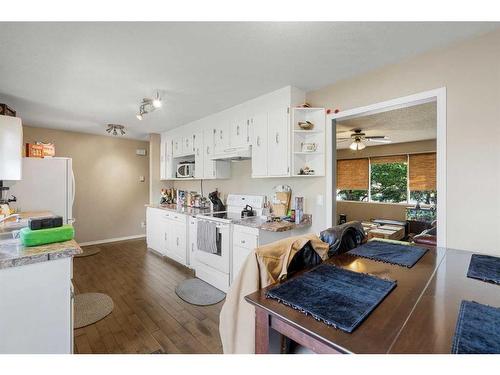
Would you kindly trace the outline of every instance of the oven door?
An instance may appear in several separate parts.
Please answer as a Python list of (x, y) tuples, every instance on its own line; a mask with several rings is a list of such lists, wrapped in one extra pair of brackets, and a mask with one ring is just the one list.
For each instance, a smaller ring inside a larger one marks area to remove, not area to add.
[(214, 254), (196, 249), (195, 255), (197, 263), (200, 263), (209, 266), (214, 269), (221, 272), (229, 273), (230, 258), (229, 258), (231, 241), (230, 240), (230, 224), (226, 223), (217, 223), (216, 227), (217, 232), (216, 234), (218, 254)]

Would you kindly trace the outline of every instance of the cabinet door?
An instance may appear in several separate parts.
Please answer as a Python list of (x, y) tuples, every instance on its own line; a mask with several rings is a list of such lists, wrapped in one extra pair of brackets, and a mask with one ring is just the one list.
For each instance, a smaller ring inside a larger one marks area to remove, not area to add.
[(214, 152), (217, 153), (223, 153), (228, 147), (229, 149), (229, 122), (224, 121), (226, 120), (221, 120), (217, 125), (215, 129), (216, 129), (216, 131), (214, 139)]
[(249, 249), (241, 246), (233, 245), (232, 255), (233, 253), (232, 261), (231, 282), (235, 280), (239, 273), (245, 261), (249, 254), (253, 252), (253, 249)]
[(169, 246), (167, 250), (167, 256), (180, 263), (183, 265), (186, 265), (186, 223), (171, 221), (170, 226), (168, 233), (169, 239)]
[(248, 144), (249, 138), (248, 130), (249, 126), (249, 120), (240, 118), (238, 119), (234, 119), (230, 124), (230, 147), (232, 148), (246, 146), (244, 145)]
[(253, 116), (252, 137), (252, 177), (265, 177), (268, 173), (267, 140), (268, 142), (267, 119), (267, 113), (263, 112)]
[(187, 155), (194, 154), (194, 135), (192, 134), (186, 135), (188, 136), (183, 137), (182, 146), (182, 153), (183, 155)]
[(164, 230), (162, 226), (161, 212), (159, 210), (152, 208), (148, 208), (146, 214), (146, 232), (147, 246), (152, 249), (156, 251), (161, 253), (164, 248)]
[(289, 139), (288, 134), (288, 107), (280, 106), (269, 111), (268, 116), (268, 160), (273, 162), (269, 162), (268, 173), (269, 176), (289, 176), (289, 162), (288, 145)]
[(173, 139), (173, 156), (176, 157), (180, 155), (182, 155), (183, 149), (182, 150), (183, 138), (181, 137), (177, 137)]
[(188, 226), (189, 224), (188, 233), (188, 240), (189, 238), (188, 245), (187, 253), (188, 255), (187, 260), (187, 264), (188, 264), (190, 268), (195, 268), (195, 253), (197, 250), (197, 219), (193, 217), (189, 218)]
[(163, 180), (167, 178), (166, 175), (166, 152), (165, 148), (167, 140), (166, 141), (166, 136), (163, 134), (161, 134), (160, 143), (160, 179)]
[(193, 135), (193, 140), (195, 159), (195, 177), (200, 179), (204, 178), (204, 156), (203, 137), (201, 132)]
[(211, 127), (205, 131), (203, 137), (203, 153), (204, 153), (203, 157), (204, 161), (203, 176), (204, 179), (211, 179), (215, 178), (215, 162), (211, 158), (214, 152), (214, 140), (216, 132), (215, 128)]

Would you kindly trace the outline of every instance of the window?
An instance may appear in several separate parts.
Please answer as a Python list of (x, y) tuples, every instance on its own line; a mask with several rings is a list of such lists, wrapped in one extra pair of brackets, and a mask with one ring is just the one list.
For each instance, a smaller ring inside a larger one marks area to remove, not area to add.
[(435, 205), (437, 201), (436, 184), (436, 153), (421, 153), (423, 154), (401, 155), (357, 159), (337, 160), (337, 200), (414, 204)]
[(337, 163), (337, 199), (340, 200), (363, 201), (368, 201), (369, 169), (369, 163), (367, 158), (360, 159), (338, 160)]
[(371, 180), (371, 201), (391, 203), (396, 203), (407, 202), (408, 184), (408, 169), (407, 156), (398, 156), (371, 158), (370, 161), (371, 168), (370, 172)]

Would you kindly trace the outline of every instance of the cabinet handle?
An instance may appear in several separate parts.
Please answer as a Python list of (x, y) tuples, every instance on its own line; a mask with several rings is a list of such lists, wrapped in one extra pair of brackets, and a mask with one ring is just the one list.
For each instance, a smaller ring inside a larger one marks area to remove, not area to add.
[(223, 138), (223, 132), (224, 131), (220, 130), (220, 140), (224, 139)]
[(260, 136), (258, 136), (256, 142), (258, 147), (259, 145), (259, 148), (261, 144), (260, 141)]
[(177, 246), (179, 246), (179, 239), (177, 236), (176, 241)]
[(277, 145), (279, 142), (279, 133), (276, 133), (275, 140)]
[(194, 243), (191, 243), (191, 251), (194, 252)]
[(166, 242), (167, 238), (167, 233), (164, 233), (164, 239)]
[(209, 151), (209, 147), (208, 145), (206, 150), (207, 156), (210, 152)]
[(239, 137), (240, 134), (240, 127), (241, 126), (237, 125), (237, 132), (236, 132)]
[(193, 141), (192, 150), (195, 151), (195, 143), (196, 135), (193, 135)]
[(199, 156), (200, 155), (199, 148), (197, 148), (196, 151), (197, 156)]
[(244, 244), (245, 244), (245, 240), (241, 240), (241, 243)]

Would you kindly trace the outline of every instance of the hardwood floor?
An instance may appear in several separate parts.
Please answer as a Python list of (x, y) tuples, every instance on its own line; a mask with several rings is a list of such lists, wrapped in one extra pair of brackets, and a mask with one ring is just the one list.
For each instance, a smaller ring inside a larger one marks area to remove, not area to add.
[(155, 352), (174, 353), (222, 353), (222, 348), (218, 331), (219, 315), (223, 302), (210, 306), (195, 306), (182, 301), (175, 293), (175, 286), (182, 280), (193, 277), (192, 272), (147, 250), (145, 240), (141, 239), (93, 246), (98, 248), (102, 251), (96, 255), (74, 259), (74, 284), (76, 293), (99, 292), (108, 294), (114, 300), (114, 309), (112, 313), (97, 323), (75, 330), (75, 353), (151, 353)]

